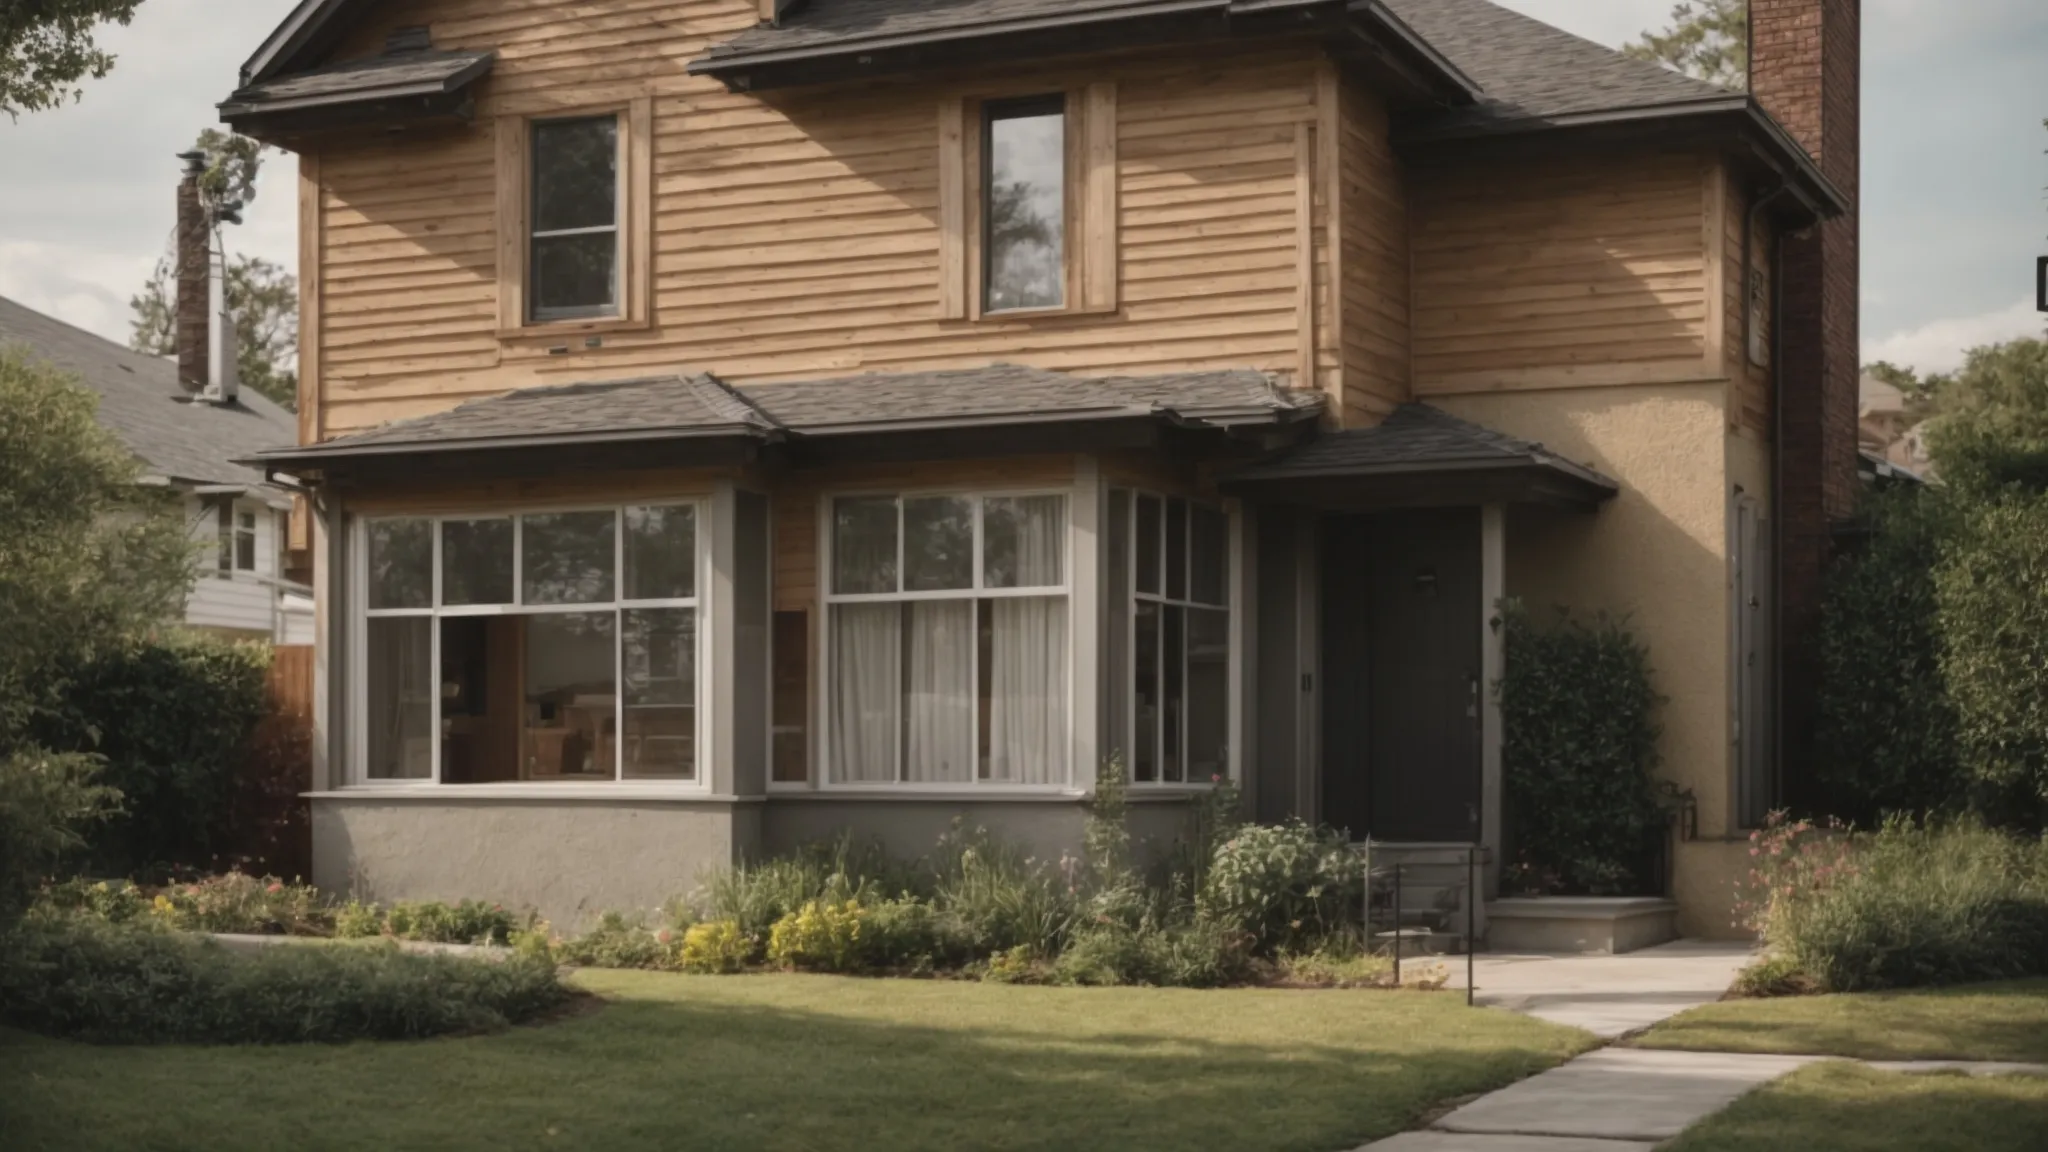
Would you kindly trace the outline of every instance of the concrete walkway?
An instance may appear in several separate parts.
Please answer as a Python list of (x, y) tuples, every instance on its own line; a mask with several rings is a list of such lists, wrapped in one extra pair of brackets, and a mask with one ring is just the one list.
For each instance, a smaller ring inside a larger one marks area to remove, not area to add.
[[(1750, 947), (1740, 942), (1681, 941), (1624, 955), (1480, 955), (1475, 962), (1476, 1001), (1582, 1029), (1610, 1039), (1638, 1031), (1689, 1008), (1720, 1000), (1752, 955)], [(1465, 967), (1459, 957), (1445, 958), (1453, 988), (1464, 988)]]

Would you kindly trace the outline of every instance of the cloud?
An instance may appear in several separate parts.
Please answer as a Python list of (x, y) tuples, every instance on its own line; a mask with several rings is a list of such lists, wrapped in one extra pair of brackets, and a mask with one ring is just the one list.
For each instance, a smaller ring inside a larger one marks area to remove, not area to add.
[(1941, 319), (1865, 343), (1864, 362), (1883, 360), (1925, 372), (1951, 371), (1961, 366), (1970, 348), (2026, 337), (2041, 338), (2048, 323), (2032, 299), (2024, 299), (2011, 306), (1977, 316)]
[(129, 331), (129, 298), (149, 276), (155, 258), (121, 250), (88, 248), (74, 243), (61, 244), (40, 241), (0, 239), (0, 296), (124, 344)]

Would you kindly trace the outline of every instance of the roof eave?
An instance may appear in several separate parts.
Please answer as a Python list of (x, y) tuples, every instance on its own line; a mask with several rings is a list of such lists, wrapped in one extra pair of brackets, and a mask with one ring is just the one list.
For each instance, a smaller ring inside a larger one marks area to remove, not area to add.
[(778, 433), (753, 425), (719, 425), (712, 426), (625, 430), (553, 435), (482, 437), (402, 441), (383, 441), (353, 445), (342, 442), (269, 450), (231, 462), (247, 467), (267, 470), (320, 465), (335, 462), (524, 449), (570, 447), (625, 443), (730, 439), (749, 439), (767, 443), (781, 438)]
[(247, 86), (279, 74), (295, 61), (301, 52), (332, 24), (334, 18), (347, 8), (363, 2), (363, 0), (303, 0), (269, 35), (241, 68), (242, 84)]

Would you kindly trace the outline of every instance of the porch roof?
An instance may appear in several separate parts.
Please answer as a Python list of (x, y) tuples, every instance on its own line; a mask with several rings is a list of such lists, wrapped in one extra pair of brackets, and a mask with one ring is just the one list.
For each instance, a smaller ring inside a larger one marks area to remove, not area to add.
[(1419, 402), (1401, 405), (1376, 427), (1327, 433), (1223, 477), (1221, 484), (1227, 493), (1273, 502), (1302, 504), (1338, 510), (1363, 510), (1493, 503), (1540, 503), (1591, 510), (1620, 492), (1620, 484), (1593, 469), (1559, 457), (1540, 444), (1503, 434)]
[(1321, 394), (1285, 389), (1257, 370), (1230, 370), (1143, 377), (1082, 377), (1006, 363), (984, 367), (859, 376), (735, 387), (706, 372), (517, 390), (315, 444), (260, 451), (246, 463), (276, 471), (308, 472), (377, 461), (475, 460), (481, 454), (588, 448), (617, 466), (719, 464), (748, 459), (771, 447), (819, 452), (835, 447), (949, 454), (1001, 454), (1088, 446), (1090, 432), (1111, 425), (1220, 431), (1305, 424), (1322, 410)]
[(496, 55), (488, 51), (438, 51), (408, 44), (378, 56), (263, 80), (240, 87), (218, 106), (222, 119), (238, 131), (260, 137), (288, 135), (292, 130), (328, 126), (361, 117), (394, 120), (466, 115), (470, 89), (492, 70)]

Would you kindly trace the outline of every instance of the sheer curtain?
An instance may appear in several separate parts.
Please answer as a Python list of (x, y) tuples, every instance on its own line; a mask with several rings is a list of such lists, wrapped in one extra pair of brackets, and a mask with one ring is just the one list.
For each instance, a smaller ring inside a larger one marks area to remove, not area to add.
[(907, 712), (906, 778), (913, 783), (973, 783), (974, 739), (973, 679), (976, 648), (973, 600), (917, 601), (903, 606), (908, 627), (909, 675), (905, 705)]
[(1053, 784), (1066, 782), (1067, 718), (1067, 603), (1055, 597), (993, 600), (990, 681), (989, 779), (1024, 784)]
[(899, 604), (839, 604), (832, 611), (831, 763), (833, 779), (843, 782), (870, 783), (895, 781), (902, 678)]

